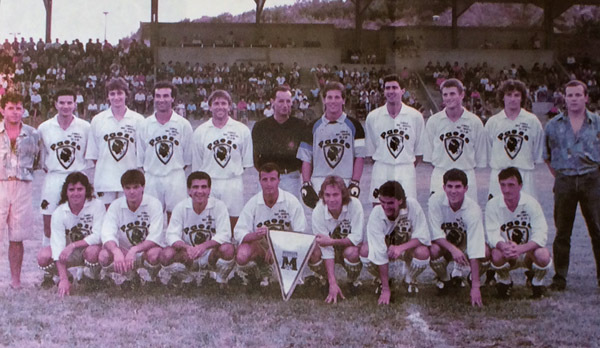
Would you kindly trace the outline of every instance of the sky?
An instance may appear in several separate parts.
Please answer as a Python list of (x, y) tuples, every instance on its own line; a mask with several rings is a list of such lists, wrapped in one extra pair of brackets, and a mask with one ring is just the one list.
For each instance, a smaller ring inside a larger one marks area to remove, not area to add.
[[(53, 0), (52, 25), (51, 33), (53, 40), (57, 38), (70, 41), (76, 38), (85, 43), (90, 38), (103, 40), (106, 20), (106, 39), (115, 44), (120, 39), (136, 31), (139, 27), (140, 22), (150, 22), (150, 6), (151, 0)], [(45, 9), (42, 0), (0, 0), (0, 40), (8, 38), (12, 41), (13, 36), (29, 38), (33, 37), (35, 41), (45, 38)], [(195, 19), (204, 16), (217, 16), (226, 12), (236, 15), (250, 10), (254, 10), (256, 6), (254, 0), (159, 0), (159, 22), (177, 22), (186, 18)], [(293, 4), (296, 0), (267, 0), (265, 7), (270, 7)], [(106, 17), (103, 12), (108, 12)]]

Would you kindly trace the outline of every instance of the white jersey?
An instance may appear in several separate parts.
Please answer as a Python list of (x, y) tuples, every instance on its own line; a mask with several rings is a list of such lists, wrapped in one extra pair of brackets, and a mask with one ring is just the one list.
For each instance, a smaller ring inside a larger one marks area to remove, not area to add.
[(120, 179), (123, 173), (128, 170), (137, 168), (136, 146), (137, 136), (136, 131), (138, 122), (145, 120), (143, 116), (129, 109), (127, 109), (122, 120), (116, 120), (110, 108), (96, 115), (91, 122), (91, 127), (86, 154), (86, 159), (93, 160), (97, 160), (96, 165), (94, 179), (94, 188), (99, 192), (119, 192), (123, 190), (120, 184)]
[(461, 208), (456, 212), (450, 207), (448, 199), (445, 192), (436, 192), (429, 198), (429, 215), (432, 241), (439, 239), (444, 238), (464, 252), (468, 258), (472, 259), (485, 258), (485, 234), (483, 225), (481, 209), (477, 203), (469, 197), (465, 196)]
[(521, 192), (519, 202), (514, 212), (509, 210), (502, 196), (497, 196), (488, 201), (485, 212), (486, 235), (488, 244), (491, 248), (496, 248), (497, 243), (503, 241), (512, 241), (519, 245), (532, 241), (542, 247), (546, 246), (548, 231), (547, 223), (542, 209), (538, 201), (528, 194)]
[(51, 223), (51, 232), (50, 245), (52, 253), (52, 257), (55, 261), (58, 260), (61, 253), (67, 245), (83, 239), (90, 245), (101, 244), (101, 239), (100, 234), (106, 209), (103, 203), (97, 199), (85, 200), (84, 206), (77, 216), (70, 211), (68, 202), (59, 205), (52, 214)]
[(40, 134), (43, 142), (44, 156), (44, 166), (49, 172), (53, 172), (66, 174), (78, 171), (82, 171), (89, 167), (88, 163), (85, 159), (85, 155), (90, 129), (90, 124), (86, 121), (74, 117), (71, 123), (66, 130), (63, 130), (58, 123), (58, 115), (40, 124), (38, 128)]
[(192, 144), (193, 148), (192, 167), (194, 171), (200, 170), (206, 172), (214, 179), (226, 179), (242, 175), (244, 168), (253, 167), (253, 151), (251, 134), (249, 129), (246, 125), (231, 118), (229, 118), (223, 128), (216, 127), (211, 120), (204, 123), (197, 128), (193, 134)]
[(163, 246), (164, 235), (163, 230), (163, 210), (160, 201), (150, 195), (144, 194), (141, 204), (134, 213), (128, 207), (125, 195), (112, 202), (107, 211), (103, 221), (101, 236), (103, 244), (113, 240), (120, 247), (128, 249), (146, 240), (152, 241), (158, 245)]
[(407, 205), (406, 209), (401, 209), (396, 220), (392, 221), (387, 217), (381, 205), (374, 207), (369, 217), (366, 228), (369, 248), (368, 259), (376, 265), (383, 265), (389, 262), (388, 253), (388, 247), (392, 245), (400, 245), (408, 242), (412, 239), (418, 239), (421, 244), (428, 246), (431, 244), (430, 234), (425, 215), (419, 203), (413, 198), (407, 197), (406, 201)]
[(191, 164), (191, 148), (192, 126), (188, 121), (173, 111), (170, 120), (163, 125), (158, 122), (155, 115), (150, 116), (138, 124), (137, 132), (139, 140), (137, 143), (137, 163), (138, 167), (143, 167), (145, 172), (155, 176), (168, 176), (171, 171), (178, 170), (183, 170), (184, 167)]
[(519, 169), (531, 170), (535, 169), (535, 164), (544, 162), (542, 157), (543, 151), (544, 137), (543, 128), (537, 116), (521, 108), (519, 115), (513, 120), (509, 119), (503, 110), (489, 119), (485, 126), (488, 138), (489, 152), (488, 157), (490, 167), (494, 169), (502, 169), (513, 166)]
[(464, 109), (460, 118), (454, 122), (448, 118), (445, 109), (430, 117), (426, 125), (424, 147), (423, 149), (424, 161), (431, 162), (434, 166), (448, 170), (454, 168), (465, 170), (471, 170), (476, 167), (483, 168), (487, 166), (487, 142), (485, 132), (482, 121), (474, 114)]
[(283, 190), (279, 189), (279, 194), (276, 203), (271, 209), (265, 204), (262, 191), (259, 192), (248, 201), (243, 208), (238, 221), (234, 229), (234, 239), (237, 244), (241, 243), (246, 235), (253, 232), (258, 228), (265, 226), (272, 230), (304, 232), (306, 227), (306, 220), (302, 205), (294, 195)]
[(209, 240), (213, 240), (220, 244), (227, 243), (231, 243), (231, 227), (227, 208), (223, 202), (210, 196), (204, 210), (199, 215), (194, 211), (192, 199), (188, 198), (175, 206), (166, 233), (166, 245), (171, 246), (178, 241), (182, 241), (191, 246), (197, 246)]
[(412, 107), (403, 104), (400, 112), (394, 119), (388, 114), (387, 104), (370, 112), (367, 117), (365, 126), (366, 144), (367, 155), (372, 157), (374, 161), (380, 161), (387, 164), (401, 164), (414, 163), (415, 157), (423, 154), (423, 147), (425, 123), (422, 114)]
[[(312, 213), (312, 233), (316, 235), (320, 234), (328, 236), (334, 239), (341, 239), (348, 238), (355, 246), (363, 242), (364, 213), (361, 202), (356, 198), (351, 197), (349, 204), (342, 206), (342, 211), (337, 219), (332, 216), (327, 207), (320, 199)], [(335, 257), (334, 246), (328, 246), (326, 247), (320, 247), (323, 259), (332, 259)]]
[(317, 177), (325, 177), (329, 175), (337, 175), (345, 179), (350, 179), (353, 173), (354, 161), (355, 157), (365, 157), (366, 149), (365, 150), (364, 130), (361, 124), (353, 118), (349, 118), (344, 112), (336, 121), (330, 121), (326, 119), (325, 115), (313, 122), (309, 127), (310, 131), (305, 136), (298, 149), (297, 158), (305, 162), (312, 163), (313, 169), (312, 176)]

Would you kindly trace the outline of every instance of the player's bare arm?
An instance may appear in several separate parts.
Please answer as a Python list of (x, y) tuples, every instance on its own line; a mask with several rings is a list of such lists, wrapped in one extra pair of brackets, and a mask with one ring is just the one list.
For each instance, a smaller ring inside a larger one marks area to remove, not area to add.
[(326, 270), (327, 272), (329, 288), (329, 292), (327, 297), (325, 301), (327, 303), (337, 303), (338, 294), (341, 299), (346, 299), (342, 292), (337, 283), (335, 276), (335, 259), (325, 259), (324, 261)]
[(378, 300), (378, 305), (389, 305), (391, 296), (391, 291), (389, 285), (389, 263), (378, 266), (382, 287), (380, 296)]
[(440, 238), (433, 241), (433, 243), (437, 244), (444, 249), (448, 251), (451, 255), (454, 261), (460, 264), (465, 266), (469, 265), (469, 261), (465, 254), (459, 249), (454, 245), (448, 241), (444, 238)]
[[(471, 302), (472, 306), (482, 307), (483, 306), (480, 289), (480, 281), (478, 276), (472, 277), (472, 281), (470, 293)], [(478, 275), (479, 273), (479, 259), (473, 259), (469, 260), (471, 268), (471, 274)]]

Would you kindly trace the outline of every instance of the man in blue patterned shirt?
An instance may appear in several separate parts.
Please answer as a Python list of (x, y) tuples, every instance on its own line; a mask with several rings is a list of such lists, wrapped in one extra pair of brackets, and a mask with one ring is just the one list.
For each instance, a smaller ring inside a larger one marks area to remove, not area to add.
[(545, 128), (545, 137), (544, 158), (555, 178), (554, 191), (555, 198), (554, 215), (556, 234), (553, 244), (555, 274), (550, 289), (562, 291), (566, 288), (566, 280), (569, 264), (570, 240), (577, 207), (579, 202), (591, 238), (596, 264), (598, 284), (600, 287), (600, 202), (598, 198), (600, 194), (600, 117), (588, 111), (585, 106), (588, 100), (587, 86), (582, 81), (572, 80), (565, 85), (565, 92), (566, 112), (559, 114), (548, 123)]
[(10, 287), (18, 290), (21, 286), (20, 275), (24, 252), (23, 240), (31, 238), (32, 229), (28, 226), (32, 218), (32, 210), (33, 170), (41, 169), (40, 160), (41, 152), (40, 137), (34, 128), (22, 123), (22, 118), (24, 113), (23, 98), (20, 94), (7, 93), (0, 102), (0, 111), (4, 117), (0, 125), (0, 243), (4, 238), (5, 231), (8, 230), (9, 246), (8, 252), (11, 275)]

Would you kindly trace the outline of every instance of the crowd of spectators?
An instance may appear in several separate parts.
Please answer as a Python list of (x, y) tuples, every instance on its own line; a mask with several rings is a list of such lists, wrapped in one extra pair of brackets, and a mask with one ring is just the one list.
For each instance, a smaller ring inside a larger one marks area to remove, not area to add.
[[(0, 99), (7, 89), (13, 89), (25, 96), (26, 100), (25, 106), (29, 113), (43, 119), (54, 115), (53, 95), (62, 86), (71, 86), (77, 91), (77, 112), (79, 116), (88, 119), (97, 113), (108, 108), (104, 86), (108, 78), (120, 76), (129, 81), (130, 88), (129, 107), (147, 116), (153, 112), (153, 100), (152, 87), (155, 81), (152, 53), (148, 46), (135, 40), (121, 40), (116, 47), (107, 42), (89, 40), (85, 45), (78, 40), (46, 43), (41, 40), (36, 41), (15, 38), (11, 43), (7, 38), (0, 47)], [(270, 99), (272, 88), (286, 83), (293, 88), (293, 109), (296, 115), (302, 117), (308, 114), (310, 105), (307, 98), (298, 86), (300, 81), (300, 66), (296, 63), (286, 68), (283, 63), (264, 64), (251, 62), (228, 64), (192, 64), (188, 62), (167, 62), (156, 67), (157, 80), (170, 80), (181, 90), (174, 106), (178, 112), (187, 117), (203, 117), (209, 115), (207, 96), (215, 89), (224, 89), (230, 91), (234, 98), (234, 116), (242, 119), (250, 117), (258, 118), (271, 115)]]
[(335, 65), (331, 66), (327, 64), (319, 64), (315, 67), (311, 68), (311, 72), (314, 75), (319, 87), (311, 90), (312, 97), (317, 99), (320, 88), (321, 90), (327, 82), (334, 81), (341, 82), (346, 88), (346, 110), (349, 110), (356, 117), (363, 120), (370, 111), (385, 104), (385, 97), (383, 91), (383, 77), (389, 74), (397, 73), (403, 81), (405, 86), (405, 93), (403, 97), (403, 102), (423, 112), (423, 106), (419, 101), (413, 91), (418, 90), (418, 80), (415, 74), (410, 72), (406, 66), (399, 72), (392, 71), (390, 68), (380, 67), (362, 68), (354, 67), (350, 69), (343, 66), (339, 67)]
[(424, 69), (425, 81), (433, 85), (438, 89), (442, 82), (449, 78), (457, 78), (465, 84), (465, 106), (471, 111), (478, 115), (485, 121), (503, 107), (496, 97), (496, 91), (502, 82), (508, 79), (519, 79), (528, 86), (527, 107), (531, 109), (533, 102), (552, 103), (548, 115), (552, 117), (564, 108), (564, 98), (562, 87), (569, 79), (580, 79), (588, 85), (590, 98), (589, 108), (596, 111), (600, 95), (598, 87), (598, 73), (600, 67), (595, 67), (589, 63), (577, 65), (573, 56), (565, 66), (567, 73), (563, 71), (561, 66), (535, 62), (529, 70), (521, 65), (512, 64), (498, 69), (491, 68), (485, 61), (472, 66), (467, 63), (462, 64), (446, 62), (443, 66), (439, 61), (434, 65), (430, 60)]

